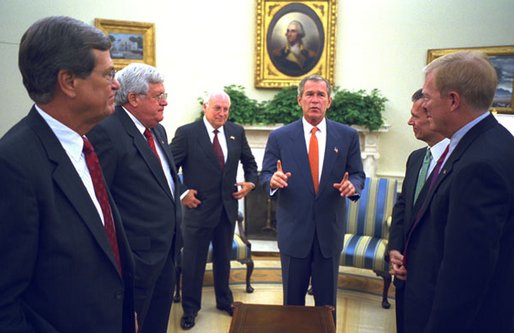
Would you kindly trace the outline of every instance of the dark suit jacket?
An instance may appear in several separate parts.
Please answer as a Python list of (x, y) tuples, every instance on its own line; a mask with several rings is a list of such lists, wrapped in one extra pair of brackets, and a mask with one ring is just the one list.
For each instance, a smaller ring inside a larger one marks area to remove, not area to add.
[(300, 258), (306, 257), (311, 250), (315, 232), (320, 242), (320, 246), (323, 256), (327, 258), (335, 256), (342, 251), (346, 224), (346, 207), (345, 200), (337, 189), (333, 188), (333, 184), (341, 182), (346, 171), (349, 173), (349, 179), (355, 187), (357, 193), (362, 191), (365, 179), (360, 154), (358, 132), (347, 126), (327, 119), (327, 128), (326, 147), (318, 194), (315, 195), (309, 164), (302, 123), (301, 119), (290, 124), (273, 131), (269, 136), (263, 161), (263, 169), (261, 175), (261, 180), (269, 194), (269, 182), (276, 169), (277, 160), (281, 160), (284, 172), (291, 172), (287, 187), (278, 191), (276, 218), (277, 218), (278, 244), (281, 252), (287, 255)]
[(245, 180), (253, 183), (257, 183), (257, 166), (246, 138), (244, 129), (240, 126), (230, 122), (225, 122), (224, 129), (228, 150), (228, 154), (223, 171), (217, 162), (207, 130), (202, 119), (178, 128), (171, 144), (171, 149), (176, 163), (177, 169), (182, 167), (184, 185), (189, 188), (198, 190), (198, 199), (202, 201), (201, 205), (194, 209), (185, 208), (183, 221), (186, 226), (214, 228), (219, 221), (221, 211), (223, 208), (232, 224), (236, 222), (238, 211), (238, 201), (231, 196), (238, 190), (235, 185), (239, 160), (242, 164)]
[[(136, 265), (136, 287), (147, 288), (154, 284), (171, 250), (174, 254), (176, 249), (171, 249), (180, 219), (180, 202), (173, 199), (169, 185), (159, 161), (154, 154), (145, 138), (138, 130), (136, 126), (122, 107), (117, 106), (114, 114), (103, 121), (87, 135), (93, 144), (98, 155), (109, 187), (123, 218), (123, 223), (129, 243), (133, 252)], [(160, 124), (151, 131), (164, 153), (175, 183), (175, 191), (174, 196), (179, 200), (178, 187), (178, 179), (173, 158), (170, 151), (165, 130)]]
[(392, 225), (390, 231), (387, 251), (396, 250), (403, 254), (404, 245), (412, 222), (411, 218), (414, 205), (414, 197), (416, 185), (420, 170), (427, 148), (425, 147), (414, 151), (409, 156), (406, 165), (406, 170), (401, 193), (398, 197), (393, 209), (392, 218)]
[(421, 220), (415, 227), (407, 249), (408, 255), (407, 267), (408, 275), (405, 290), (405, 332), (498, 332), (514, 332), (514, 259), (514, 137), (490, 115), (472, 128), (461, 140), (446, 162), (432, 191), (428, 193), (425, 206), (416, 204), (415, 209), (420, 209)]
[(0, 261), (3, 267), (0, 277), (0, 332), (134, 332), (133, 289), (133, 262), (117, 208), (111, 199), (111, 206), (116, 230), (123, 270), (122, 277), (117, 270), (109, 243), (99, 215), (87, 191), (64, 149), (52, 131), (33, 107), (29, 115), (12, 128), (0, 141), (0, 228)]

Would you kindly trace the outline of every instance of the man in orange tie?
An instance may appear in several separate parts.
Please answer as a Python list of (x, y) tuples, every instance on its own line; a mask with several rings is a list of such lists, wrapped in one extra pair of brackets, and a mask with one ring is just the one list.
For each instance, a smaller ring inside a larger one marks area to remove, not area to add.
[(266, 148), (261, 176), (261, 182), (271, 194), (277, 196), (277, 213), (278, 244), (281, 255), (284, 301), (285, 305), (305, 305), (305, 296), (311, 279), (316, 305), (327, 305), (336, 306), (336, 296), (339, 259), (343, 246), (346, 218), (346, 210), (345, 199), (357, 200), (364, 185), (365, 176), (362, 167), (358, 134), (355, 130), (345, 125), (326, 119), (325, 114), (332, 101), (330, 83), (320, 76), (314, 75), (303, 78), (298, 88), (298, 102), (303, 111), (303, 118), (270, 133)]

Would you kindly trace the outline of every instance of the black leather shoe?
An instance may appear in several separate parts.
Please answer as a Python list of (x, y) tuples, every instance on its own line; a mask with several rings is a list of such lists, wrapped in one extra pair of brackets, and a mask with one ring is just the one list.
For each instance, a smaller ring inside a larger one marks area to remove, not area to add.
[(230, 306), (216, 306), (218, 310), (226, 312), (229, 316), (233, 316), (233, 308)]
[(188, 330), (195, 326), (195, 316), (187, 315), (183, 315), (185, 316), (182, 316), (180, 323), (181, 328), (184, 330)]

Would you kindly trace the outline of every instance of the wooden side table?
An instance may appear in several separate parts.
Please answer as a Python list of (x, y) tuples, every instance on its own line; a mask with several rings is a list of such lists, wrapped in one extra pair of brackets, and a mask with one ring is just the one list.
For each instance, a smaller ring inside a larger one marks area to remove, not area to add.
[(322, 306), (318, 307), (306, 306), (290, 306), (276, 305), (254, 304), (244, 304), (237, 301), (234, 305), (234, 313), (231, 323), (229, 333), (290, 333), (335, 333), (335, 327), (332, 313), (334, 309), (330, 306)]

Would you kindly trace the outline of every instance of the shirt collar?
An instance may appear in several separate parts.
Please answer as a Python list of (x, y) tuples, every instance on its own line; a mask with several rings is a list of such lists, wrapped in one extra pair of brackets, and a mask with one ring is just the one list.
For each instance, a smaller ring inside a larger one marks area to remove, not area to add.
[(449, 154), (453, 151), (460, 141), (465, 135), (468, 131), (485, 118), (491, 114), (487, 111), (473, 120), (468, 123), (458, 130), (452, 135), (450, 143)]
[(70, 158), (74, 161), (78, 161), (81, 159), (83, 147), (84, 142), (82, 136), (53, 117), (47, 113), (37, 105), (35, 105), (36, 110), (45, 121), (51, 129), (56, 136)]
[(146, 129), (146, 128), (133, 114), (124, 107), (122, 105), (122, 108), (127, 114), (134, 123), (139, 132), (143, 135), (145, 134), (143, 134)]
[[(215, 129), (209, 122), (204, 115), (203, 120), (204, 124), (209, 134), (214, 135), (213, 132)], [(224, 126), (222, 126), (218, 128), (218, 130), (220, 135), (224, 135)]]
[[(314, 126), (307, 122), (307, 121), (303, 116), (302, 118), (302, 122), (305, 135), (306, 134), (310, 134), (312, 129)], [(326, 133), (326, 118), (324, 117), (320, 123), (316, 126), (320, 132), (321, 133)]]
[(448, 138), (444, 138), (444, 139), (440, 141), (431, 147), (429, 148), (431, 152), (433, 160), (438, 161), (441, 156), (448, 145), (450, 141)]

